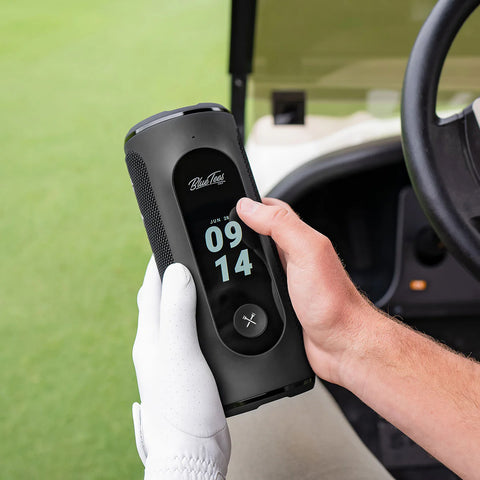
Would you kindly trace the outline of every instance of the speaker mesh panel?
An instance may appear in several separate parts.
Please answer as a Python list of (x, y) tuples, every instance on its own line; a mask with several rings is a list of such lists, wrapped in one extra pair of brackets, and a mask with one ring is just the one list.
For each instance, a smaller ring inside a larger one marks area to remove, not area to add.
[(127, 152), (126, 159), (127, 167), (130, 175), (139, 207), (143, 218), (144, 224), (161, 277), (167, 267), (174, 262), (170, 247), (160, 214), (157, 207), (152, 187), (150, 183), (146, 166), (141, 156), (135, 152)]

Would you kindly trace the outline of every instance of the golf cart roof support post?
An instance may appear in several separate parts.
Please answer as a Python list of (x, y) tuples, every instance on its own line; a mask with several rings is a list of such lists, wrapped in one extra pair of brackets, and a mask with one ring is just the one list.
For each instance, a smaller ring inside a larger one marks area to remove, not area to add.
[(252, 63), (254, 39), (256, 6), (256, 0), (232, 0), (231, 15), (231, 31), (229, 73), (231, 74), (231, 111), (236, 121), (242, 141), (244, 141), (245, 109), (247, 86), (247, 76), (252, 70)]

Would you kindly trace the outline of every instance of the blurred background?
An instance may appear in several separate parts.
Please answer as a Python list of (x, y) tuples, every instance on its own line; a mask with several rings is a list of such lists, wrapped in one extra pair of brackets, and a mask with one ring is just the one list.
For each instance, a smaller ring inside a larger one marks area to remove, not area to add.
[(152, 114), (202, 101), (228, 103), (229, 1), (199, 0), (193, 2), (88, 0), (80, 2), (18, 0), (0, 0), (0, 88), (2, 156), (0, 167), (0, 262), (1, 266), (0, 289), (0, 462), (2, 479), (100, 479), (143, 478), (143, 468), (136, 452), (131, 417), (131, 404), (139, 397), (130, 353), (136, 330), (136, 295), (151, 253), (124, 161), (123, 140), (130, 126)]

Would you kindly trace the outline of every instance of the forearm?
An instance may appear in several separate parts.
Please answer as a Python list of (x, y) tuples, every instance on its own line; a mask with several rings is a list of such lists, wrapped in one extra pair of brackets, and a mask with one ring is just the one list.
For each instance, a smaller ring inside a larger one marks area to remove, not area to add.
[(478, 478), (480, 467), (480, 365), (453, 352), (429, 338), (369, 308), (369, 313), (364, 313), (360, 319), (362, 327), (342, 360), (339, 377), (341, 384), (463, 478)]

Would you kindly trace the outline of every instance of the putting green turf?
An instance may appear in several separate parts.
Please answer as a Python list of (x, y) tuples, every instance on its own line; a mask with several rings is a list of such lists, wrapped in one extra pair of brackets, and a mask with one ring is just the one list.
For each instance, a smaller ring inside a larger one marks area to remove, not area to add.
[(81, 2), (1, 0), (0, 37), (1, 162), (0, 167), (0, 338), (0, 462), (2, 479), (101, 479), (142, 478), (143, 470), (135, 450), (130, 409), (138, 395), (130, 352), (136, 329), (136, 295), (150, 253), (123, 159), (123, 137), (132, 124), (158, 111), (203, 101), (228, 102), (228, 65), (229, 1), (198, 0), (194, 2), (85, 0)]

